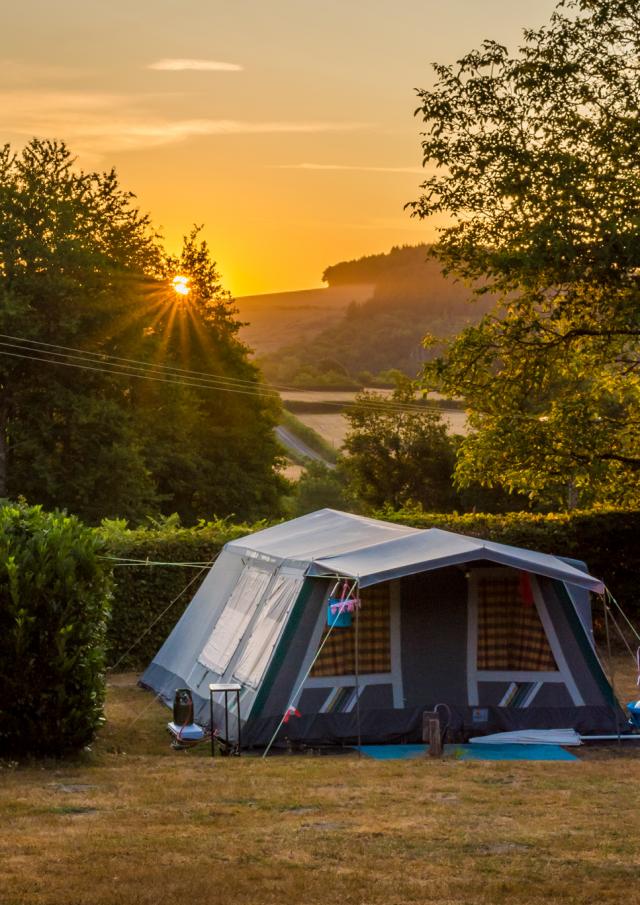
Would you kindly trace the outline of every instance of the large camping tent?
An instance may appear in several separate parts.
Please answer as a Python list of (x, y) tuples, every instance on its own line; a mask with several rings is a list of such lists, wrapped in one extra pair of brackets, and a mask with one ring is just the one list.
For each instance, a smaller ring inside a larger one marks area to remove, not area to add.
[[(140, 681), (170, 704), (176, 687), (191, 688), (198, 722), (209, 724), (209, 682), (240, 683), (243, 744), (266, 745), (290, 707), (300, 713), (287, 721), (278, 737), (318, 744), (354, 740), (359, 729), (363, 740), (420, 739), (423, 711), (446, 703), (457, 726), (469, 733), (517, 729), (571, 727), (583, 732), (614, 732), (620, 713), (593, 646), (589, 592), (602, 593), (603, 585), (574, 561), (437, 529), (421, 530), (325, 509), (228, 543)], [(328, 601), (337, 581), (358, 582), (361, 606), (348, 627), (328, 627)], [(215, 697), (214, 722), (221, 717), (222, 695)]]

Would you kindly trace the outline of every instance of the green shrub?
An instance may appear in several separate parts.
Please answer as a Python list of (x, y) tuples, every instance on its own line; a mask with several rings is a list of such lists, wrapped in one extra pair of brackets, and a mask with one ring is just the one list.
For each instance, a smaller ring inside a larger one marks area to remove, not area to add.
[(95, 532), (81, 524), (77, 518), (60, 512), (46, 513), (41, 508), (11, 504), (0, 509), (0, 754), (60, 755), (81, 748), (90, 742), (101, 720), (104, 691), (104, 637), (110, 585), (109, 570), (98, 557), (101, 542)]
[[(148, 527), (129, 530), (124, 522), (110, 521), (97, 530), (105, 545), (109, 556), (122, 560), (131, 560), (139, 562), (114, 562), (114, 592), (107, 634), (107, 663), (118, 670), (143, 668), (151, 661), (190, 601), (207, 572), (203, 565), (212, 562), (226, 542), (265, 527), (265, 523), (231, 525), (227, 521), (203, 522), (192, 528), (181, 527), (177, 518), (172, 517), (161, 522), (149, 523)], [(195, 563), (194, 567), (152, 565), (152, 563)]]

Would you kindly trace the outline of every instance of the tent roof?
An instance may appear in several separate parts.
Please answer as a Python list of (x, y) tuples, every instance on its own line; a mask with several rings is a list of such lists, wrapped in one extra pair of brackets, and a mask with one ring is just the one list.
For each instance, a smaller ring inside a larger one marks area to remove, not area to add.
[(328, 509), (324, 509), (232, 542), (226, 547), (237, 552), (262, 555), (307, 565), (306, 574), (313, 577), (337, 575), (358, 578), (361, 586), (365, 587), (404, 576), (479, 560), (486, 560), (552, 578), (598, 593), (603, 593), (604, 585), (597, 579), (554, 556), (437, 529), (420, 530)]
[(320, 557), (355, 551), (392, 539), (424, 533), (417, 529), (329, 509), (322, 509), (228, 543), (226, 549), (242, 552), (252, 552), (280, 559), (309, 563)]

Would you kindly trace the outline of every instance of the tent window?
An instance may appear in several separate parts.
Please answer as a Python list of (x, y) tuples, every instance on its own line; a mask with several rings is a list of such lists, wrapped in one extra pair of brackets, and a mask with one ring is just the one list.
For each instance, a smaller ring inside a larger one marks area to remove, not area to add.
[[(387, 673), (391, 672), (390, 639), (390, 584), (382, 584), (360, 591), (362, 605), (358, 615), (359, 625), (358, 629), (359, 669), (360, 674)], [(349, 628), (334, 628), (314, 665), (310, 675), (316, 677), (352, 675), (355, 671), (355, 618)], [(329, 630), (326, 626), (321, 641), (323, 642)]]
[(209, 638), (199, 657), (199, 662), (219, 675), (223, 674), (239, 644), (271, 578), (271, 573), (256, 569), (251, 566), (246, 566), (224, 608), (221, 613)]
[(279, 574), (253, 625), (250, 636), (234, 671), (235, 678), (254, 687), (259, 685), (273, 650), (281, 634), (282, 629), (299, 593), (303, 579)]
[(477, 666), (478, 670), (509, 671), (557, 671), (557, 667), (535, 604), (519, 579), (518, 575), (506, 575), (499, 578), (494, 577), (480, 578), (478, 582), (478, 639)]

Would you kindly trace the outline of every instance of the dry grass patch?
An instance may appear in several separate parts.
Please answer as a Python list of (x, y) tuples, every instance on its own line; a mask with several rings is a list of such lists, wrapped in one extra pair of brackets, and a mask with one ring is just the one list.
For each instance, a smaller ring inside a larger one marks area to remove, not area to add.
[(576, 763), (513, 763), (408, 761), (379, 762), (347, 756), (279, 756), (265, 761), (252, 757), (210, 760), (205, 747), (189, 752), (172, 752), (164, 726), (169, 712), (133, 684), (134, 676), (114, 678), (108, 692), (107, 724), (95, 749), (86, 760), (3, 769), (0, 774), (1, 842), (0, 903), (9, 905), (152, 905), (166, 901), (258, 905), (265, 903), (349, 903), (394, 905), (429, 902), (492, 905), (503, 903), (616, 903), (629, 900), (637, 886), (637, 853), (640, 841), (638, 754), (610, 749)]

